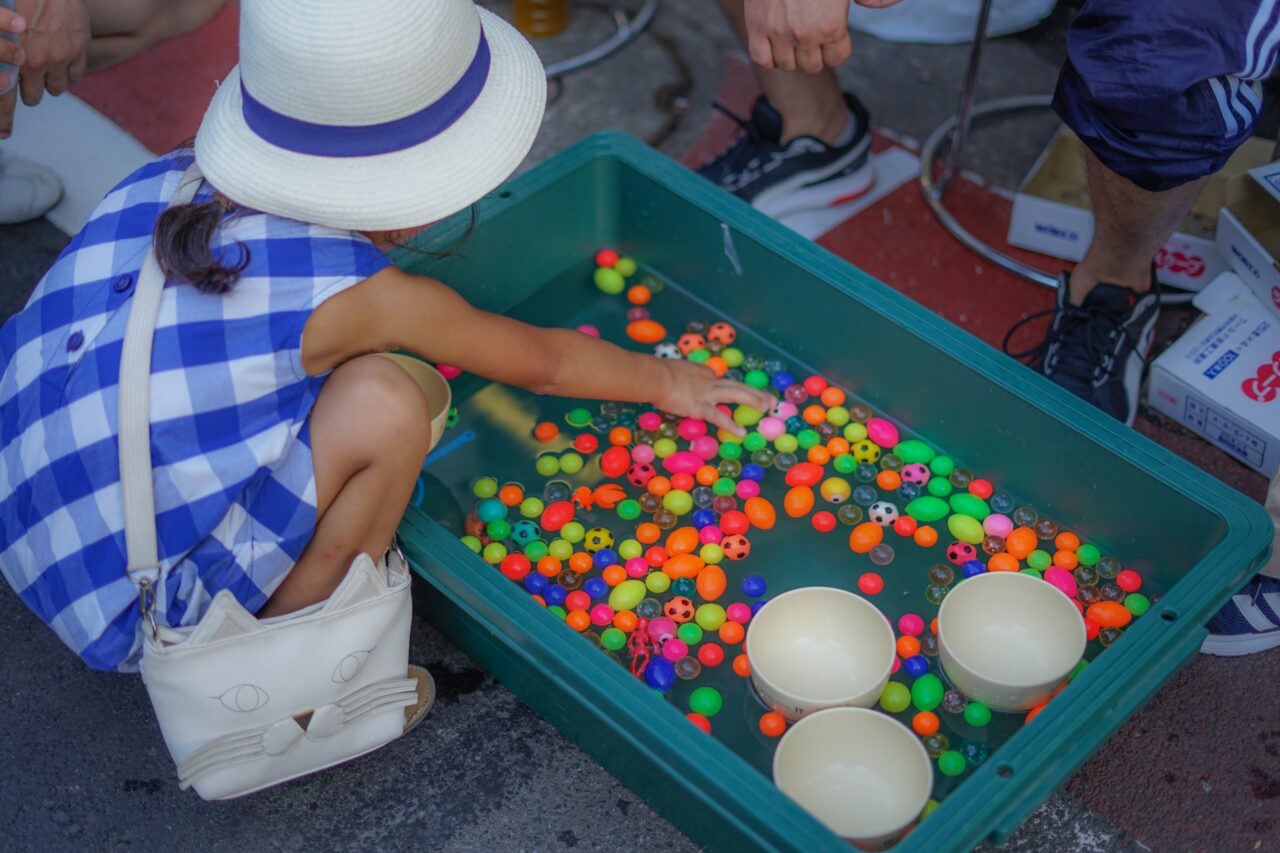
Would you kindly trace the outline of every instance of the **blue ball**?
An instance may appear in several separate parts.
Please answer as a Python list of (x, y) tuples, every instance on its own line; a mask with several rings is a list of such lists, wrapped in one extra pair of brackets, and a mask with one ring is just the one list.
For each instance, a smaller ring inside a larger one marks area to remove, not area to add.
[(549, 583), (548, 579), (544, 576), (535, 572), (527, 575), (523, 582), (523, 586), (526, 591), (532, 595), (536, 595), (540, 594), (545, 590)]
[(615, 550), (608, 548), (604, 548), (593, 554), (593, 562), (597, 568), (603, 568), (619, 563), (619, 556)]
[(717, 516), (715, 512), (709, 508), (700, 508), (694, 512), (691, 519), (693, 526), (699, 529), (715, 524), (717, 520)]
[(744, 595), (751, 597), (758, 597), (764, 594), (767, 588), (767, 583), (763, 577), (756, 575), (750, 575), (743, 578), (741, 582), (741, 588)]
[(912, 482), (903, 482), (897, 491), (898, 494), (901, 499), (908, 502), (920, 496), (924, 490), (920, 484)]
[(780, 392), (784, 391), (793, 384), (796, 384), (794, 376), (786, 371), (779, 371), (771, 376), (770, 381), (771, 385)]
[(987, 572), (986, 568), (979, 560), (970, 560), (963, 564), (961, 571), (964, 578), (969, 578)]
[(925, 674), (929, 671), (929, 660), (923, 655), (915, 655), (904, 660), (902, 664), (903, 670), (912, 677), (919, 677)]
[(601, 578), (594, 577), (589, 579), (581, 587), (593, 600), (597, 600), (608, 595), (609, 591), (608, 584)]
[(740, 475), (741, 479), (751, 480), (758, 482), (763, 480), (765, 476), (765, 469), (761, 466), (753, 462), (743, 465)]
[(494, 498), (489, 498), (480, 501), (476, 508), (477, 517), (483, 522), (488, 523), (500, 519), (506, 519), (508, 512), (508, 508), (500, 501)]
[(645, 669), (644, 676), (646, 684), (650, 687), (664, 693), (668, 691), (675, 682), (676, 676), (673, 663), (662, 657), (651, 657)]
[(753, 616), (759, 612), (763, 608), (768, 601), (765, 599), (761, 599), (752, 603), (751, 608)]
[(548, 606), (558, 605), (562, 605), (567, 597), (568, 591), (562, 586), (558, 584), (550, 584), (544, 589), (543, 596)]

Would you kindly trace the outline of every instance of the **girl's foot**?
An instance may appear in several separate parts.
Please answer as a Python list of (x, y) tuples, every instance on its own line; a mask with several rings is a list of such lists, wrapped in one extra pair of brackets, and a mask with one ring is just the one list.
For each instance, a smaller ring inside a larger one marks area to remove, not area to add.
[(1238, 656), (1256, 653), (1280, 646), (1280, 579), (1258, 576), (1235, 595), (1208, 623), (1210, 634), (1205, 640), (1201, 649), (1203, 653), (1221, 656)]
[(434, 680), (430, 673), (423, 667), (411, 664), (408, 668), (408, 677), (414, 678), (417, 682), (417, 702), (405, 708), (405, 724), (403, 732), (407, 734), (417, 726), (426, 716), (433, 706), (436, 696), (436, 690)]

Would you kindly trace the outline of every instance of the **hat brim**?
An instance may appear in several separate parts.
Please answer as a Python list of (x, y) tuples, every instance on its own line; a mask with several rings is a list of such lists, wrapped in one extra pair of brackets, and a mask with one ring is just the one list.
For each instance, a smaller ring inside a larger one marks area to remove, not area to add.
[(233, 69), (219, 87), (203, 119), (195, 144), (196, 160), (208, 181), (230, 199), (249, 208), (296, 220), (343, 229), (396, 230), (422, 226), (461, 211), (498, 187), (524, 160), (539, 129), (546, 101), (546, 78), (534, 48), (510, 25), (489, 11), (478, 9), (491, 53), (491, 67), (483, 91), (459, 120), (439, 135), (410, 148), (386, 154), (357, 157), (323, 157), (292, 152), (262, 140), (248, 126), (243, 116), (239, 66)]

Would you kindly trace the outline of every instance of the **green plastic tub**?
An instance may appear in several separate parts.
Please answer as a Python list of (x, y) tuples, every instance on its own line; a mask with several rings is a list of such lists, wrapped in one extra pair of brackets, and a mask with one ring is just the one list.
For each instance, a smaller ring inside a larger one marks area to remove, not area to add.
[[(445, 280), (478, 306), (551, 326), (593, 322), (617, 340), (626, 301), (602, 299), (590, 283), (592, 255), (604, 245), (621, 249), (671, 283), (650, 308), (667, 324), (687, 321), (690, 311), (732, 322), (755, 352), (773, 350), (795, 367), (822, 373), (894, 420), (1141, 572), (1158, 601), (1026, 728), (1010, 720), (983, 733), (994, 753), (959, 781), (940, 780), (943, 803), (897, 849), (934, 851), (1002, 841), (1197, 650), (1205, 634), (1203, 623), (1265, 560), (1271, 539), (1270, 519), (1259, 506), (830, 254), (728, 196), (632, 138), (606, 133), (589, 139), (525, 174), (479, 205), (477, 224), (460, 257), (437, 256), (467, 229), (467, 216), (431, 230), (416, 249), (396, 257), (404, 267)], [(774, 787), (768, 773), (772, 745), (752, 731), (760, 710), (724, 665), (708, 675), (727, 697), (712, 737), (685, 721), (679, 699), (668, 703), (561, 623), (459, 542), (472, 477), (523, 471), (533, 483), (534, 419), (557, 418), (575, 403), (542, 399), (465, 375), (453, 384), (464, 417), (427, 462), (419, 495), (401, 525), (401, 545), (418, 574), (421, 612), (456, 644), (698, 843), (712, 849), (848, 849), (844, 843)], [(767, 566), (771, 595), (792, 587), (826, 582), (851, 588), (858, 572), (839, 532), (820, 541), (803, 521), (804, 535), (754, 538), (749, 570)], [(875, 600), (891, 618), (920, 605), (923, 573), (938, 557), (914, 555), (900, 545), (898, 560), (883, 569), (887, 591)], [(573, 484), (594, 482), (588, 469)]]

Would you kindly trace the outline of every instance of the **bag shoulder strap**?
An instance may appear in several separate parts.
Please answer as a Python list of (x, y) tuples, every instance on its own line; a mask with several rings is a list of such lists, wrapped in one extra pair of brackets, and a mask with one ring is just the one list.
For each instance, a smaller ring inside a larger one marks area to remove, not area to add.
[[(151, 358), (154, 334), (165, 283), (154, 249), (150, 246), (139, 274), (131, 301), (122, 349), (118, 394), (118, 448), (129, 578), (141, 588), (144, 615), (149, 616), (147, 595), (159, 577), (154, 484), (151, 455), (150, 414)], [(194, 163), (183, 175), (169, 206), (189, 203), (202, 183), (203, 175)]]

